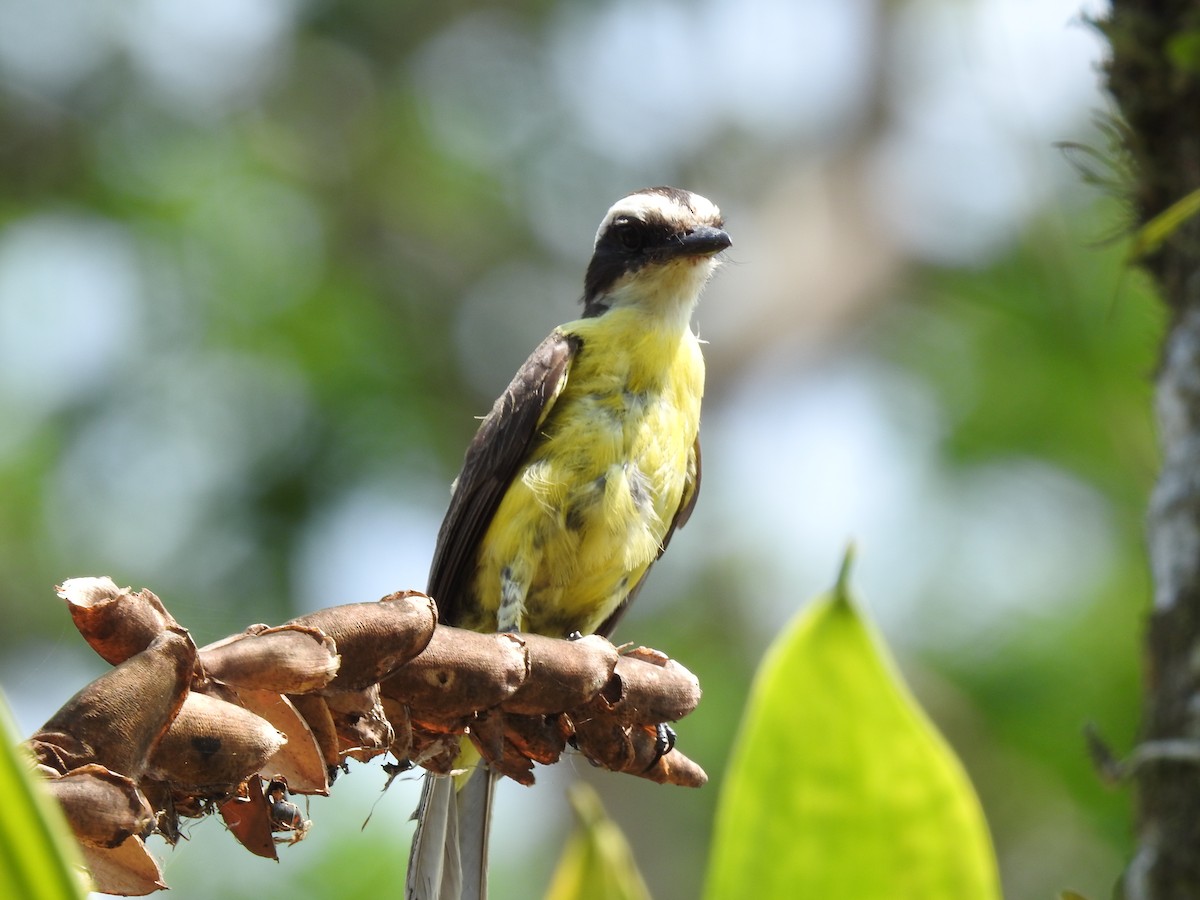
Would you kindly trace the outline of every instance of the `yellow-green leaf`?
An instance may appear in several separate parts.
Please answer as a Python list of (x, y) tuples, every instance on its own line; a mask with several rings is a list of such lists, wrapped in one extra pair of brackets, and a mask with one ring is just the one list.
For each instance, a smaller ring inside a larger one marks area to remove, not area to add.
[(82, 860), (73, 836), (59, 807), (37, 783), (31, 758), (16, 746), (18, 739), (6, 704), (0, 695), (0, 795), (3, 799), (3, 812), (0, 816), (0, 897), (31, 898), (38, 900), (81, 900), (86, 894)]
[(1141, 227), (1135, 234), (1129, 250), (1129, 261), (1136, 261), (1154, 252), (1187, 221), (1200, 212), (1200, 189), (1196, 189), (1176, 201)]
[(631, 849), (618, 827), (606, 814), (598, 797), (590, 787), (581, 783), (571, 787), (570, 798), (577, 824), (568, 841), (544, 900), (650, 900), (650, 894), (636, 866)]
[(773, 645), (758, 673), (720, 799), (706, 893), (708, 900), (750, 897), (837, 900), (998, 900), (1000, 893), (994, 852), (978, 800), (957, 758), (914, 701), (882, 644), (846, 594), (846, 565), (835, 591), (811, 604)]

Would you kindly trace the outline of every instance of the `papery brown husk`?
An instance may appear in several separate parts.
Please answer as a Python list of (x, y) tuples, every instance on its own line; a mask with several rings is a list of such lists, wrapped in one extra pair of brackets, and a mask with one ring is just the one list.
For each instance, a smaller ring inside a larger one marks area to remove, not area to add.
[(283, 777), (295, 793), (328, 795), (328, 766), (336, 764), (336, 760), (327, 762), (315, 735), (308, 722), (290, 699), (274, 692), (239, 688), (236, 692), (237, 700), (244, 708), (268, 721), (278, 731), (288, 736), (287, 742), (262, 765), (261, 774), (268, 778)]
[(156, 595), (148, 590), (134, 591), (130, 588), (120, 588), (108, 577), (67, 579), (56, 589), (59, 596), (67, 601), (69, 611), (78, 630), (92, 648), (107, 662), (116, 665), (145, 650), (159, 634), (169, 630), (182, 630)]
[(103, 893), (121, 896), (142, 896), (160, 890), (167, 889), (161, 868), (158, 863), (148, 851), (143, 840), (137, 836), (131, 837), (115, 848), (96, 848), (81, 844), (85, 863), (96, 890)]
[(529, 674), (522, 686), (502, 704), (503, 710), (519, 715), (550, 715), (574, 708), (590, 700), (608, 681), (618, 663), (619, 655), (615, 647), (602, 636), (590, 635), (573, 641), (525, 633), (516, 635), (524, 644), (529, 660)]
[(656, 651), (639, 648), (634, 651), (622, 654), (615, 667), (614, 676), (618, 683), (608, 685), (599, 695), (606, 701), (608, 713), (624, 724), (673, 722), (691, 713), (700, 702), (701, 692), (697, 677), (677, 662)]
[(134, 782), (97, 764), (90, 764), (45, 781), (48, 791), (61, 805), (76, 837), (81, 843), (92, 847), (111, 848), (118, 846), (131, 836), (143, 834), (155, 819), (153, 810)]
[(255, 855), (274, 860), (278, 860), (271, 822), (269, 806), (264, 794), (260, 777), (252, 777), (233, 795), (218, 805), (218, 811), (226, 825), (240, 844)]
[(230, 685), (280, 693), (305, 693), (323, 688), (332, 682), (338, 671), (341, 661), (336, 642), (317, 628), (299, 626), (282, 626), (278, 628), (258, 629), (208, 645), (199, 651), (201, 663), (207, 675)]
[(385, 714), (381, 704), (378, 685), (372, 685), (365, 690), (349, 691), (328, 690), (321, 693), (331, 713), (339, 743), (339, 753), (364, 763), (388, 751), (393, 742), (393, 729)]
[(341, 667), (330, 688), (337, 690), (362, 690), (390, 675), (424, 650), (432, 638), (437, 622), (436, 606), (430, 598), (418, 592), (406, 591), (390, 595), (375, 603), (359, 603), (326, 608), (288, 622), (318, 628), (333, 639), (342, 658)]
[(505, 633), (479, 633), (441, 625), (437, 628), (425, 651), (380, 684), (382, 695), (408, 705), (415, 720), (429, 718), (444, 722), (495, 707), (512, 696), (528, 675), (528, 655), (518, 636)]
[(215, 795), (227, 793), (260, 769), (285, 743), (286, 736), (277, 731), (268, 721), (234, 704), (202, 694), (191, 692), (150, 759), (148, 773), (180, 790)]
[(136, 780), (145, 768), (149, 757), (184, 703), (196, 656), (195, 646), (186, 633), (167, 631), (157, 637), (147, 649), (129, 658), (79, 691), (28, 742), (40, 761), (63, 773), (93, 762)]
[(340, 762), (340, 747), (335, 724), (325, 699), (319, 693), (305, 695), (291, 695), (287, 698), (295, 707), (303, 718), (315, 740), (320, 751), (321, 757), (328, 768), (336, 767)]

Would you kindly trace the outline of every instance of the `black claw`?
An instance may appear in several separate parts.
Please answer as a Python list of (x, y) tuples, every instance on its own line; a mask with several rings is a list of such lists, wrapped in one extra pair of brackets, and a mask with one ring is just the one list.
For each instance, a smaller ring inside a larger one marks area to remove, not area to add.
[(582, 639), (584, 635), (579, 631), (577, 630), (572, 632), (567, 636), (567, 640), (572, 641), (576, 641)]
[(656, 748), (657, 754), (656, 761), (670, 752), (675, 746), (677, 735), (673, 728), (669, 724), (661, 723), (656, 726)]

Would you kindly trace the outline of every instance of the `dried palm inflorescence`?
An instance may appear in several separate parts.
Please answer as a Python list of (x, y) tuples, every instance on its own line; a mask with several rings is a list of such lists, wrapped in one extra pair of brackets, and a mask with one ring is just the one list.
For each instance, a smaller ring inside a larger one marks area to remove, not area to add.
[(600, 636), (563, 640), (524, 634), (484, 634), (438, 625), (435, 601), (417, 591), (398, 592), (375, 602), (331, 607), (276, 627), (257, 625), (199, 650), (153, 592), (118, 588), (109, 578), (77, 578), (58, 588), (83, 638), (114, 668), (75, 694), (28, 742), (75, 831), (97, 890), (138, 896), (167, 886), (143, 839), (156, 831), (173, 843), (179, 836), (179, 819), (218, 813), (238, 840), (253, 853), (275, 859), (277, 843), (302, 840), (310, 825), (288, 795), (326, 795), (336, 774), (351, 758), (363, 762), (390, 752), (393, 772), (416, 764), (443, 774), (451, 769), (465, 734), (495, 771), (527, 785), (534, 781), (533, 764), (554, 764), (569, 745), (599, 767), (673, 784), (699, 787), (707, 779), (702, 769), (675, 749), (665, 724), (686, 716), (700, 701), (697, 678), (673, 660), (646, 648), (620, 650)]

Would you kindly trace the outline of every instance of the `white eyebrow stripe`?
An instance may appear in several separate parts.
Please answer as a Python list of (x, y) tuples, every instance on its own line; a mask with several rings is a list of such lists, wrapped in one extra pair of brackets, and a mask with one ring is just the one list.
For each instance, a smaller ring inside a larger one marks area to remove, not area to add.
[(689, 209), (670, 196), (654, 191), (648, 191), (630, 195), (618, 201), (607, 212), (596, 234), (595, 243), (615, 219), (622, 217), (645, 219), (653, 214), (670, 222), (684, 223), (689, 221), (697, 225), (715, 225), (721, 218), (719, 208), (702, 196), (688, 192)]

